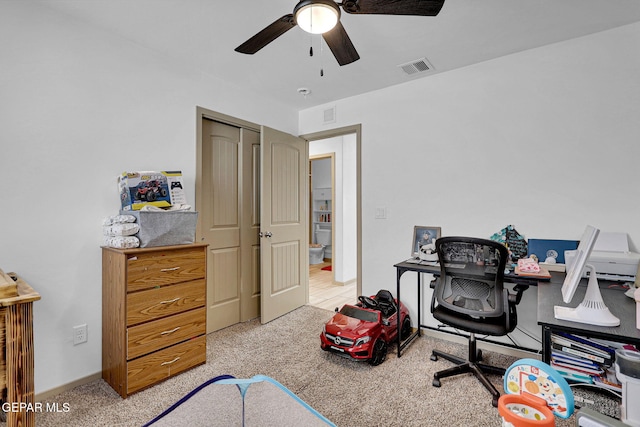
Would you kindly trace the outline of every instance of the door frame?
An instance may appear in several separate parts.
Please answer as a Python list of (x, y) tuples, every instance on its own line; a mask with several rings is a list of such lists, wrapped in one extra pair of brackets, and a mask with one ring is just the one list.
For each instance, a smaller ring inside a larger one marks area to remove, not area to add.
[[(309, 155), (309, 175), (310, 179), (309, 192), (309, 243), (312, 243), (314, 230), (312, 225), (314, 216), (313, 209), (313, 187), (312, 162), (316, 160), (328, 159), (330, 160), (331, 188), (331, 197), (333, 210), (332, 214), (333, 218), (337, 218), (336, 211), (336, 194), (335, 167), (335, 152), (317, 155)], [(332, 259), (331, 264), (334, 265), (334, 260), (337, 253), (335, 241), (335, 221), (331, 220), (331, 233)], [(332, 270), (332, 283), (335, 283), (335, 266)]]
[[(356, 134), (356, 192), (357, 238), (357, 276), (356, 280), (357, 286), (357, 295), (362, 295), (362, 206), (361, 183), (361, 124), (346, 126), (312, 133), (299, 135), (300, 137), (305, 139), (309, 142), (343, 136), (351, 134)], [(310, 203), (309, 199), (306, 203)]]

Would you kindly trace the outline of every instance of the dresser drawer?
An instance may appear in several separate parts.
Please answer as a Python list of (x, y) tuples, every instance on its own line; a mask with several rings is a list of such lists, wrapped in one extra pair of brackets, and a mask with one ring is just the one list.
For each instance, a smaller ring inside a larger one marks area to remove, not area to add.
[(129, 326), (183, 312), (198, 307), (204, 306), (206, 297), (206, 284), (204, 279), (189, 282), (176, 284), (127, 294), (127, 326)]
[(204, 335), (206, 331), (206, 318), (205, 307), (197, 309), (165, 318), (128, 328), (127, 333), (127, 359), (132, 359), (178, 343), (197, 336)]
[(127, 261), (127, 292), (146, 289), (163, 285), (188, 281), (205, 277), (206, 268), (205, 251), (201, 248), (189, 248), (183, 249), (177, 249), (162, 251), (143, 252), (138, 254), (129, 254)]
[(195, 366), (206, 362), (206, 335), (201, 337), (173, 346), (134, 360), (127, 363), (127, 394), (129, 394), (151, 385)]

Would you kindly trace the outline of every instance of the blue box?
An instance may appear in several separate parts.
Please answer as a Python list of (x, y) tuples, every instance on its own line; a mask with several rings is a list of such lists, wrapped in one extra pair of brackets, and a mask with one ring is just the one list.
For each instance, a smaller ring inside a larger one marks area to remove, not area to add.
[(538, 258), (539, 262), (544, 262), (548, 257), (552, 257), (556, 259), (556, 263), (561, 264), (565, 264), (565, 259), (564, 254), (565, 250), (576, 250), (578, 246), (579, 241), (571, 240), (536, 239), (528, 239), (528, 256), (535, 254)]

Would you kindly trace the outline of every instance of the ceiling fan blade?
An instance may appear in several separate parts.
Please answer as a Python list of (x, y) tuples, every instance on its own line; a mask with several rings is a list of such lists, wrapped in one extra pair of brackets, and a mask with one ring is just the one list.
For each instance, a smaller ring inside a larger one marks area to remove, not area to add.
[(343, 10), (348, 13), (357, 14), (375, 14), (400, 15), (437, 16), (446, 0), (344, 0), (342, 4)]
[(340, 21), (339, 20), (335, 27), (331, 30), (323, 34), (323, 38), (331, 50), (340, 66), (342, 66), (357, 61), (360, 57)]
[(292, 28), (296, 26), (296, 24), (293, 18), (293, 14), (287, 14), (277, 20), (259, 32), (235, 49), (236, 52), (248, 54), (253, 54), (257, 52), (261, 49)]

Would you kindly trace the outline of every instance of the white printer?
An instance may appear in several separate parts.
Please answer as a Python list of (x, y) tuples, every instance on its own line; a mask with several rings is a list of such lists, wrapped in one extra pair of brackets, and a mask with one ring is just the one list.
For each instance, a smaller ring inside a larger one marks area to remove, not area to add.
[[(598, 238), (587, 262), (595, 267), (596, 271), (596, 276), (600, 279), (627, 281), (635, 281), (640, 261), (640, 254), (629, 251), (628, 238), (627, 233), (600, 232)], [(568, 270), (572, 267), (576, 253), (575, 249), (570, 251), (565, 251), (565, 260)], [(583, 277), (587, 277), (585, 268), (583, 272)]]

